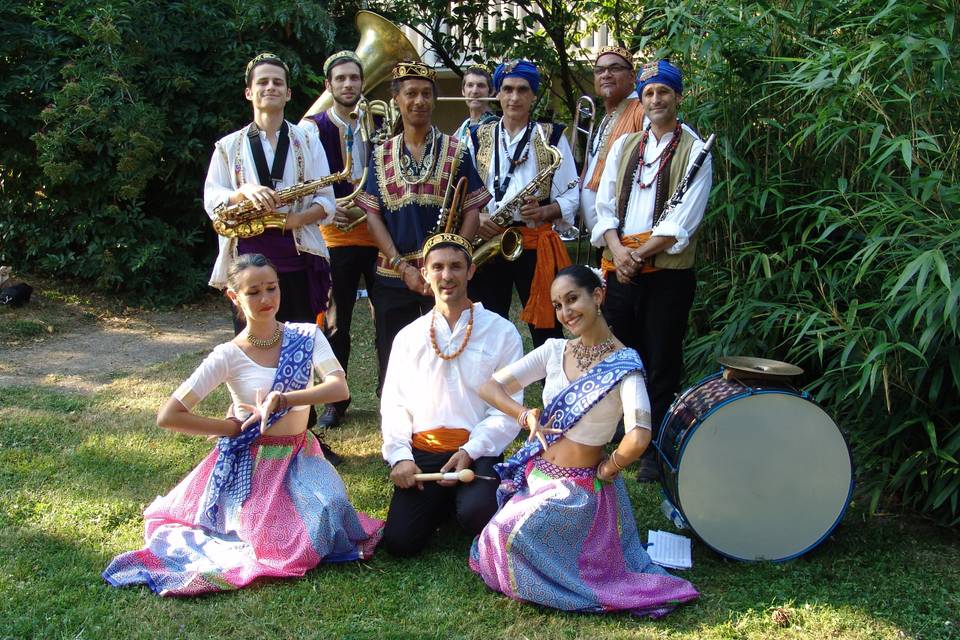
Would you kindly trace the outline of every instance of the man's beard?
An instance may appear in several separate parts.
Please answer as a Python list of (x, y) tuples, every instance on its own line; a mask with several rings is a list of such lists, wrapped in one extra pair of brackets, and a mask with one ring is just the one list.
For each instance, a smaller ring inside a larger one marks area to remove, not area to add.
[(358, 92), (356, 96), (352, 102), (348, 102), (341, 99), (336, 96), (333, 97), (335, 103), (342, 107), (349, 108), (353, 108), (359, 101), (362, 95)]

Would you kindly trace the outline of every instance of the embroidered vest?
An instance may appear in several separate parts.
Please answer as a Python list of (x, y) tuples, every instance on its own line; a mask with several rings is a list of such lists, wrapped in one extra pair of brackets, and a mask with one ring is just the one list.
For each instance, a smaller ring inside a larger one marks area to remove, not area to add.
[[(658, 189), (653, 220), (657, 219), (667, 199), (673, 194), (686, 172), (689, 163), (690, 155), (695, 137), (681, 127), (681, 136), (676, 150), (670, 162), (668, 180), (664, 182), (662, 173), (654, 188)], [(622, 226), (631, 191), (634, 186), (634, 174), (637, 164), (631, 161), (637, 152), (642, 135), (642, 131), (626, 135), (621, 152), (621, 161), (617, 169), (615, 193), (615, 207)], [(699, 228), (689, 240), (688, 247), (676, 254), (660, 253), (654, 256), (653, 266), (666, 269), (686, 269), (694, 267), (696, 244), (699, 233)]]
[[(498, 120), (487, 124), (483, 124), (470, 128), (470, 134), (476, 154), (476, 169), (482, 181), (486, 184), (492, 167), (495, 146), (498, 142), (495, 138), (496, 128)], [(551, 160), (541, 135), (537, 134), (532, 136), (532, 154), (536, 159), (537, 173)], [(558, 144), (566, 125), (558, 123), (537, 123), (542, 129), (550, 145), (554, 147)], [(550, 195), (552, 184), (552, 179), (542, 184), (537, 194), (537, 199), (542, 205), (550, 202)]]

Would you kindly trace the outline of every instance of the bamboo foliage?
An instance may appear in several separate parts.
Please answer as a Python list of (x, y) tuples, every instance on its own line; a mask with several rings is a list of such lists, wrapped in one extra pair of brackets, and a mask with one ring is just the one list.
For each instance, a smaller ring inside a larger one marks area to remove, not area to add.
[(645, 3), (645, 11), (657, 14), (642, 45), (679, 60), (687, 72), (686, 116), (702, 131), (716, 132), (721, 141), (714, 165), (716, 171), (699, 266), (700, 285), (686, 361), (693, 377), (716, 368), (715, 358), (722, 354), (750, 354), (792, 361), (807, 370), (806, 386), (849, 434), (859, 471), (860, 491), (874, 510), (901, 507), (926, 512), (948, 524), (960, 524), (960, 332), (958, 328), (960, 289), (960, 240), (958, 174), (957, 88), (955, 7), (944, 0), (924, 3), (861, 0), (849, 2), (790, 2), (711, 6), (690, 2), (668, 7)]

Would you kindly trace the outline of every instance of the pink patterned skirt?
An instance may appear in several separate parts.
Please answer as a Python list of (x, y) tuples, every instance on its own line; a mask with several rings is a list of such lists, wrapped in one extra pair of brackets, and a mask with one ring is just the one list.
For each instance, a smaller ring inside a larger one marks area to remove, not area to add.
[(563, 468), (537, 457), (528, 461), (526, 469), (527, 485), (511, 497), (495, 515), (474, 541), (469, 560), (470, 567), (481, 576), (487, 586), (514, 599), (570, 611), (589, 612), (627, 611), (640, 616), (661, 617), (680, 604), (698, 598), (697, 590), (687, 581), (673, 576), (650, 560), (641, 543), (622, 477), (608, 484), (596, 480), (594, 468)]
[(241, 504), (222, 491), (215, 528), (199, 525), (208, 485), (217, 457), (216, 448), (166, 496), (159, 497), (144, 511), (145, 548), (116, 556), (102, 575), (113, 586), (145, 584), (162, 596), (186, 596), (241, 588), (261, 577), (284, 578), (300, 577), (321, 562), (343, 562), (370, 558), (382, 534), (383, 522), (356, 512), (349, 501), (341, 478), (323, 455), (315, 437), (309, 432), (295, 436), (262, 436), (252, 447), (254, 463), (250, 496)]

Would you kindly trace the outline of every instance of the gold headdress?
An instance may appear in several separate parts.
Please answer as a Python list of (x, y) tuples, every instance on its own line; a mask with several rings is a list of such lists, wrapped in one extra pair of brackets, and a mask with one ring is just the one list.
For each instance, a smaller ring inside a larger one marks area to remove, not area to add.
[(409, 60), (404, 60), (395, 64), (392, 71), (392, 80), (397, 80), (413, 78), (421, 78), (435, 83), (437, 74), (435, 70), (420, 62)]
[(323, 71), (325, 76), (329, 76), (331, 67), (338, 62), (353, 62), (359, 66), (362, 72), (363, 66), (360, 58), (355, 52), (347, 50), (334, 53), (326, 59), (323, 65)]
[(633, 55), (628, 49), (615, 45), (603, 46), (598, 50), (595, 62), (602, 56), (609, 53), (616, 55), (622, 58), (633, 68), (635, 65)]
[(430, 251), (440, 245), (444, 245), (449, 244), (454, 245), (464, 250), (468, 256), (472, 256), (473, 248), (469, 240), (455, 233), (441, 232), (428, 237), (423, 246), (421, 255), (425, 259)]
[(283, 68), (288, 79), (289, 79), (289, 68), (285, 62), (275, 54), (268, 52), (264, 52), (259, 54), (249, 61), (245, 70), (245, 82), (249, 84), (251, 75), (254, 68), (261, 63), (267, 63), (282, 67)]

